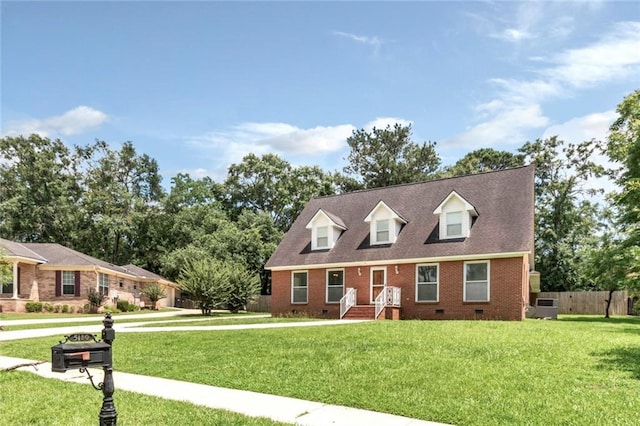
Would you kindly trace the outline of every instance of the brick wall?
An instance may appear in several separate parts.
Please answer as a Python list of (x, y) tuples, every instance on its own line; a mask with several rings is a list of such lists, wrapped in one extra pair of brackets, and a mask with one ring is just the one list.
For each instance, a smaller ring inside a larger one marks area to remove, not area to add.
[[(525, 301), (528, 290), (528, 265), (526, 257), (490, 259), (490, 302), (463, 302), (464, 261), (439, 262), (439, 302), (415, 302), (416, 264), (386, 265), (387, 285), (402, 288), (402, 299), (401, 318), (406, 319), (481, 319), (520, 320), (524, 318)], [(326, 304), (326, 269), (309, 269), (308, 274), (308, 304), (291, 304), (291, 271), (275, 271), (272, 275), (272, 297), (271, 312), (275, 315), (283, 315), (295, 313), (304, 313), (311, 316), (335, 318), (339, 317), (339, 304)], [(362, 266), (345, 268), (345, 288), (354, 287), (357, 291), (357, 305), (370, 305), (370, 287), (371, 267)]]

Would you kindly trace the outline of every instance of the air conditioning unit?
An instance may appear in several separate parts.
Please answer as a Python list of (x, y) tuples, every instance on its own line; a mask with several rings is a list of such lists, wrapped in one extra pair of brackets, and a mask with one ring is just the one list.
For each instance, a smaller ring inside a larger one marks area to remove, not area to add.
[(548, 318), (557, 319), (558, 311), (558, 299), (546, 298), (539, 298), (536, 300), (535, 315), (536, 318)]

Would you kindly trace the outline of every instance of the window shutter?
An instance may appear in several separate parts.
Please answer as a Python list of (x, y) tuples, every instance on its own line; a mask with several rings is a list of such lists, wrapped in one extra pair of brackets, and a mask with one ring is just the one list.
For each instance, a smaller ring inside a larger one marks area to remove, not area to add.
[(55, 295), (56, 297), (60, 297), (61, 295), (61, 285), (62, 287), (61, 280), (62, 282), (61, 275), (62, 275), (61, 271), (56, 271), (55, 274)]
[(21, 271), (18, 265), (17, 274), (17, 292), (18, 296), (20, 293), (20, 275), (21, 277), (20, 271)]
[(80, 271), (75, 271), (75, 282), (74, 295), (76, 296), (80, 296), (80, 275), (81, 275)]

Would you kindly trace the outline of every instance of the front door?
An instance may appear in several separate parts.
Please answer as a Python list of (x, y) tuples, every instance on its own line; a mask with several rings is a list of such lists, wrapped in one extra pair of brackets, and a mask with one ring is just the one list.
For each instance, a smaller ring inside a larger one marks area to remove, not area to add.
[(386, 286), (386, 267), (382, 267), (378, 268), (371, 268), (371, 303), (374, 303), (377, 296), (383, 291)]

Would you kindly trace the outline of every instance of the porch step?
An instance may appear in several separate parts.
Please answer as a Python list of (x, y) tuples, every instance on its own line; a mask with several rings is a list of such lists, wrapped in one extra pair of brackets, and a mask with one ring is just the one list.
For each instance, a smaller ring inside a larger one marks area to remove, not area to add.
[(356, 305), (349, 309), (346, 313), (343, 319), (373, 319), (375, 312), (375, 305)]

